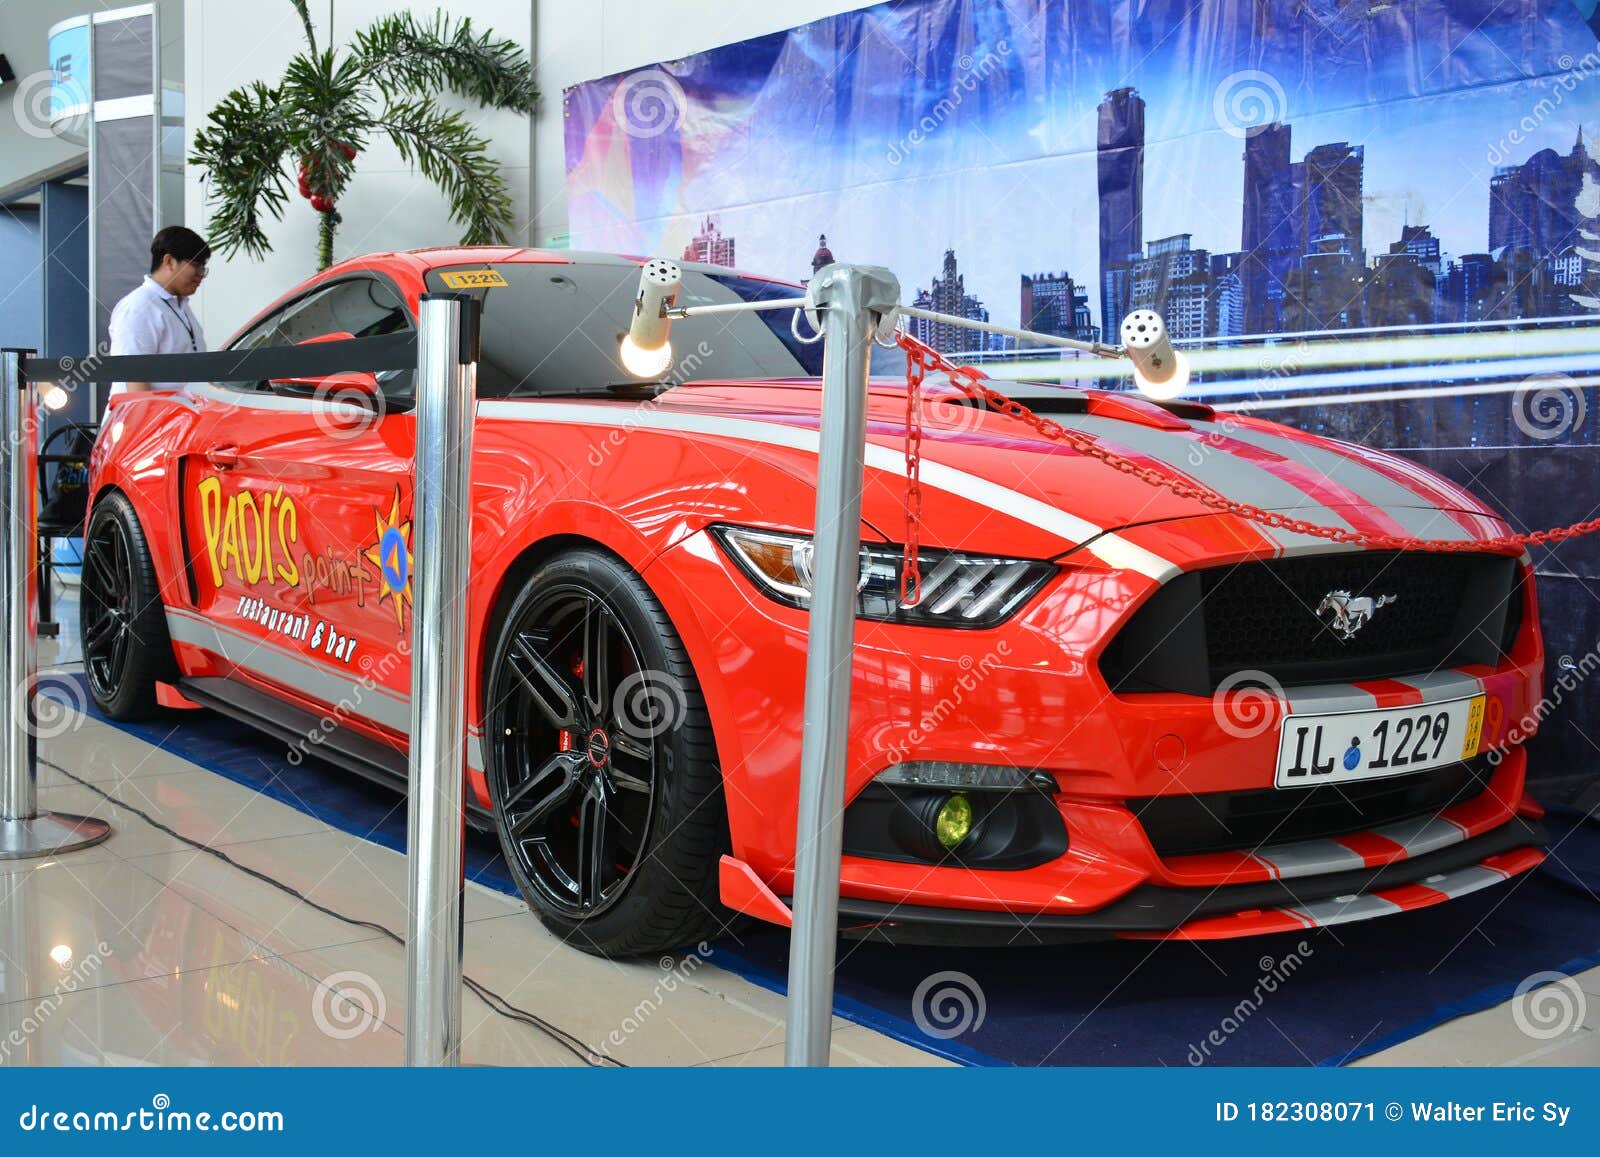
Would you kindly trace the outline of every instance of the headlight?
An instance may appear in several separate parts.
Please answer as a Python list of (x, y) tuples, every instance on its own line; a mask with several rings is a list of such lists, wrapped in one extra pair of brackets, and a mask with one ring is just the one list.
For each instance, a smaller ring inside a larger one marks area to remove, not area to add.
[[(1043, 586), (1058, 568), (1052, 563), (926, 549), (921, 552), (922, 596), (917, 606), (906, 606), (900, 600), (903, 553), (899, 546), (863, 544), (860, 551), (860, 575), (857, 587), (857, 617), (881, 621), (975, 629), (993, 627), (1006, 620)], [(813, 584), (814, 546), (810, 536), (719, 524), (710, 528), (716, 540), (763, 592), (775, 600), (801, 609), (808, 607)]]

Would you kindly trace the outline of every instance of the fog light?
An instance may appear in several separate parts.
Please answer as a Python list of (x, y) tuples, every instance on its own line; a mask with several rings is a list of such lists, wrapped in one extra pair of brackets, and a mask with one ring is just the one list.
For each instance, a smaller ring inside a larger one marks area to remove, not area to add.
[(940, 844), (947, 849), (954, 849), (969, 836), (973, 823), (973, 807), (965, 795), (955, 794), (946, 798), (938, 811), (935, 823), (935, 834)]

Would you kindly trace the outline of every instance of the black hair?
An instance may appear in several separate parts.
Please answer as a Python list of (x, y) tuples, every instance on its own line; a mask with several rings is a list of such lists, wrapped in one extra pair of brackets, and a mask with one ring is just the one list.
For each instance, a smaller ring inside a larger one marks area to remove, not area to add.
[(168, 226), (157, 233), (151, 243), (152, 262), (150, 272), (154, 273), (161, 267), (164, 257), (170, 255), (178, 262), (190, 262), (197, 265), (204, 265), (210, 257), (211, 248), (207, 242), (195, 232), (183, 226)]

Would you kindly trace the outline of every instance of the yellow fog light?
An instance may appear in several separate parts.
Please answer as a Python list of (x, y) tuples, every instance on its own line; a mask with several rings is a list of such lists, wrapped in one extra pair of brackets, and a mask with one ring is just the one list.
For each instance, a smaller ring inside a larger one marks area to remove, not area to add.
[(935, 835), (945, 849), (953, 849), (963, 842), (971, 832), (973, 817), (972, 805), (965, 795), (955, 794), (946, 798), (940, 808), (935, 821)]

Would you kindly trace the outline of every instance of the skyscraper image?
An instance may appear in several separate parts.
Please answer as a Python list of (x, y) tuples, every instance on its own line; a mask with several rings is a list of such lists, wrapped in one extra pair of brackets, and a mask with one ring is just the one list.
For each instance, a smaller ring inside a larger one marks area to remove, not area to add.
[(1099, 218), (1099, 267), (1101, 286), (1101, 326), (1108, 331), (1121, 321), (1116, 305), (1108, 291), (1107, 272), (1114, 266), (1124, 264), (1143, 250), (1143, 180), (1145, 133), (1145, 102), (1131, 86), (1109, 91), (1098, 107), (1097, 151)]
[(1291, 162), (1291, 128), (1283, 123), (1272, 123), (1262, 126), (1245, 139), (1241, 258), (1238, 271), (1243, 293), (1243, 333), (1274, 332), (1281, 328), (1283, 280), (1305, 246), (1299, 230), (1298, 167)]
[(707, 263), (730, 267), (735, 267), (735, 242), (733, 238), (722, 234), (717, 219), (708, 215), (704, 219), (700, 230), (685, 248), (682, 260)]

